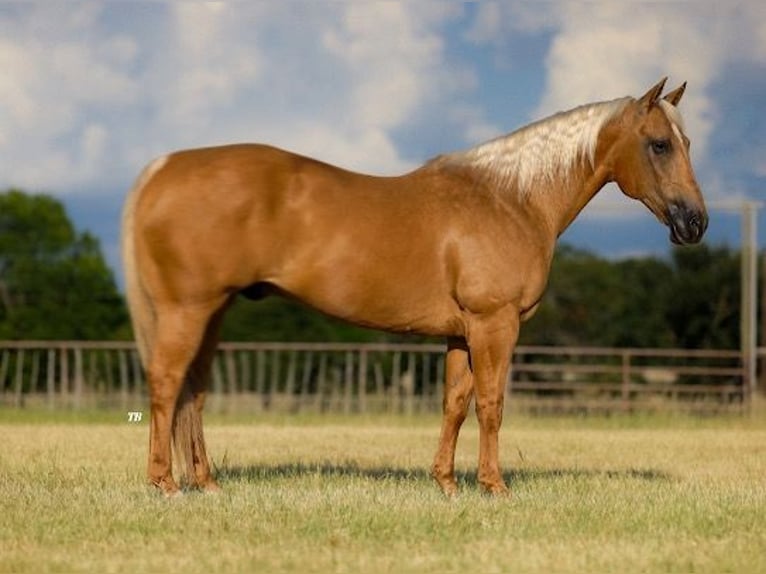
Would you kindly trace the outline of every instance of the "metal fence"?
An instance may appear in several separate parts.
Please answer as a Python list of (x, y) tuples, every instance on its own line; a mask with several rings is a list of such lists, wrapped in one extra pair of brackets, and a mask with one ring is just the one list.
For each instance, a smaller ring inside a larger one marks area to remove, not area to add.
[[(278, 412), (403, 413), (436, 412), (441, 408), (444, 374), (444, 347), (440, 345), (384, 344), (284, 343), (222, 343), (217, 351), (207, 408), (214, 412)], [(506, 390), (508, 407), (534, 411), (682, 409), (703, 410), (741, 410), (750, 399), (741, 353), (737, 351), (547, 347), (518, 347)], [(18, 407), (46, 405), (51, 408), (119, 408), (139, 411), (148, 405), (146, 386), (134, 344), (115, 342), (0, 342), (0, 404)]]

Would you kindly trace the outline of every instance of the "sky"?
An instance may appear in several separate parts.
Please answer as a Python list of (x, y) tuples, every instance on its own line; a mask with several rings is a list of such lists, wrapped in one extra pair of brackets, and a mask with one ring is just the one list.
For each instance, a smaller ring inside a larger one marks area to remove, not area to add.
[[(359, 171), (387, 175), (406, 172), (440, 153), (468, 148), (558, 111), (628, 95), (638, 97), (662, 77), (669, 76), (668, 89), (688, 80), (688, 88), (680, 106), (692, 145), (692, 162), (712, 213), (707, 242), (737, 246), (740, 239), (738, 206), (743, 199), (766, 201), (766, 4), (761, 0), (716, 2), (427, 2), (41, 2), (0, 3), (0, 187), (51, 194), (63, 201), (78, 229), (94, 232), (119, 279), (119, 215), (124, 197), (142, 168), (153, 158), (178, 149), (237, 142), (265, 142)], [(669, 253), (668, 233), (644, 207), (625, 198), (616, 187), (607, 186), (561, 239), (609, 257)], [(766, 243), (766, 207), (759, 219), (761, 244)]]

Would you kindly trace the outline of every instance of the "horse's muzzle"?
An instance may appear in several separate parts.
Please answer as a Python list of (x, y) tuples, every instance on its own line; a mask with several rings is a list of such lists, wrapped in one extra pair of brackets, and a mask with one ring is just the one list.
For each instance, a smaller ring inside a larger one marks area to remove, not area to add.
[(670, 228), (670, 238), (673, 243), (680, 245), (693, 244), (699, 242), (703, 236), (708, 226), (708, 215), (704, 208), (691, 207), (684, 203), (672, 203), (668, 208), (668, 224)]

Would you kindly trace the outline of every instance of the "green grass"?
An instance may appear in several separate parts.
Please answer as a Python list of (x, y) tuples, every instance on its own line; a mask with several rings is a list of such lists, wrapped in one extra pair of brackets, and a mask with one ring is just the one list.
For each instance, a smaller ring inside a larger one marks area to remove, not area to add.
[(761, 418), (696, 419), (691, 417), (535, 418), (510, 417), (501, 433), (503, 464), (514, 494), (509, 500), (484, 497), (476, 485), (477, 427), (467, 423), (458, 448), (461, 493), (454, 501), (443, 498), (427, 475), (438, 432), (438, 419), (272, 417), (249, 423), (214, 418), (208, 428), (208, 443), (225, 492), (215, 497), (192, 492), (177, 500), (163, 500), (143, 484), (148, 424), (128, 424), (124, 413), (71, 419), (57, 414), (50, 423), (43, 414), (8, 416), (0, 410), (0, 572), (421, 572), (766, 572), (766, 425)]

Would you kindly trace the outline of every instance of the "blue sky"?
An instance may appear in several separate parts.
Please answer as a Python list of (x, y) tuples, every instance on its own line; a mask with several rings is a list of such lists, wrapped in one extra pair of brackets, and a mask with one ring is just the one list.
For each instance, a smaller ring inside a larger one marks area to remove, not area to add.
[[(766, 2), (752, 2), (483, 2), (478, 4), (414, 2), (240, 2), (224, 3), (62, 2), (0, 3), (0, 188), (13, 187), (53, 194), (64, 201), (79, 228), (92, 230), (100, 239), (111, 265), (118, 271), (118, 221), (123, 197), (142, 167), (152, 158), (175, 149), (242, 141), (269, 142), (355, 170), (383, 174), (403, 173), (439, 153), (472, 146), (554, 112), (589, 102), (641, 94), (665, 74), (671, 87), (690, 82), (681, 107), (692, 144), (692, 156), (701, 186), (712, 208), (709, 242), (739, 243), (738, 215), (717, 206), (745, 199), (766, 200)], [(668, 252), (668, 234), (644, 208), (624, 198), (616, 188), (606, 187), (562, 238), (610, 257)], [(759, 223), (766, 239), (766, 212)]]

